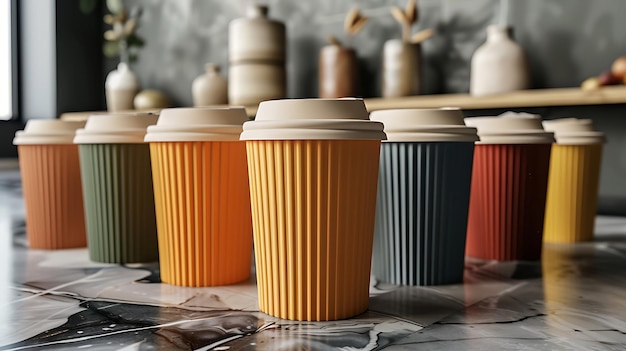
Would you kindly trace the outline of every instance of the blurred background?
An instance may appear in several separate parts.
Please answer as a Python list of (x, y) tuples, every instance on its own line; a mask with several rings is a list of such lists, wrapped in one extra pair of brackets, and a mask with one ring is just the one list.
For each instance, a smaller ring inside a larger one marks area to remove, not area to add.
[[(164, 93), (174, 106), (192, 106), (192, 81), (204, 72), (205, 62), (219, 63), (224, 75), (228, 74), (228, 30), (230, 21), (244, 16), (248, 0), (5, 0), (0, 5), (0, 158), (16, 158), (16, 149), (11, 143), (14, 134), (29, 118), (56, 118), (64, 113), (76, 111), (101, 111), (106, 109), (104, 81), (119, 62), (119, 55), (108, 46), (103, 34), (112, 27), (102, 19), (111, 12), (111, 6), (122, 6), (129, 12), (139, 14), (135, 33), (139, 40), (133, 48), (130, 66), (143, 89), (155, 89)], [(535, 89), (577, 87), (586, 79), (611, 69), (611, 65), (617, 58), (626, 54), (626, 23), (622, 18), (626, 10), (626, 2), (617, 0), (509, 0), (418, 0), (419, 18), (414, 31), (433, 27), (435, 34), (422, 44), (422, 94), (468, 93), (471, 58), (477, 48), (486, 41), (486, 28), (494, 23), (512, 26), (514, 38), (525, 51), (529, 61), (531, 87)], [(357, 51), (361, 95), (366, 98), (381, 96), (382, 50), (385, 40), (401, 37), (401, 28), (389, 12), (391, 6), (405, 7), (405, 0), (319, 0), (315, 1), (272, 0), (259, 2), (269, 7), (269, 17), (285, 24), (287, 35), (287, 96), (293, 98), (318, 96), (318, 55), (321, 47), (328, 44), (327, 37), (332, 35), (353, 47)], [(538, 113), (547, 119), (573, 116), (592, 119), (599, 130), (606, 133), (609, 141), (604, 155), (600, 190), (600, 212), (626, 214), (626, 187), (621, 186), (626, 175), (626, 138), (626, 104), (535, 107), (530, 100), (527, 107), (465, 110), (467, 116), (492, 115), (511, 110)], [(343, 27), (346, 14), (355, 4), (369, 20), (367, 25), (350, 39), (345, 37)], [(504, 2), (508, 10), (501, 11)]]

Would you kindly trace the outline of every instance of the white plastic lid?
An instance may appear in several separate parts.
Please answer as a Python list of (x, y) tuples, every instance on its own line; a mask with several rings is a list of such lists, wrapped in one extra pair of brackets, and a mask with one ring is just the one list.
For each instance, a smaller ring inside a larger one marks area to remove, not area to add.
[(595, 130), (593, 123), (590, 119), (564, 118), (560, 119), (543, 121), (544, 130), (555, 132), (556, 144), (569, 145), (577, 145), (600, 144), (606, 142), (604, 133)]
[(91, 115), (88, 119), (84, 129), (78, 129), (73, 143), (80, 144), (111, 144), (115, 143), (126, 144), (132, 144), (143, 143), (147, 127), (156, 123), (159, 115), (147, 113), (137, 113), (135, 114), (121, 114)]
[(240, 140), (382, 140), (386, 139), (382, 123), (369, 120), (369, 116), (362, 99), (345, 98), (343, 99), (289, 99), (265, 101), (260, 103), (255, 120), (244, 124)]
[(249, 120), (244, 108), (242, 107), (196, 107), (194, 108), (173, 108), (161, 110), (160, 116), (156, 125), (149, 127), (145, 139), (146, 142), (208, 141), (238, 141), (241, 133), (243, 123)]
[(480, 117), (466, 118), (465, 122), (467, 126), (477, 127), (480, 140), (477, 144), (542, 144), (554, 142), (554, 134), (543, 129), (541, 118), (539, 115), (534, 115), (523, 113), (508, 112), (498, 116)]
[(375, 111), (370, 114), (371, 120), (379, 121), (383, 123), (388, 142), (473, 142), (479, 140), (477, 134), (476, 128), (465, 126), (462, 111), (457, 108), (443, 108), (441, 109), (395, 109)]
[(54, 119), (37, 119), (35, 120), (29, 120), (26, 125), (24, 130), (16, 132), (13, 142), (14, 145), (37, 145), (60, 144), (73, 144), (73, 140), (77, 129), (84, 127), (85, 123), (84, 121), (65, 121)]
[(137, 77), (130, 69), (126, 63), (120, 62), (117, 67), (117, 69), (110, 72), (105, 82), (106, 89), (133, 90), (138, 89), (139, 83)]

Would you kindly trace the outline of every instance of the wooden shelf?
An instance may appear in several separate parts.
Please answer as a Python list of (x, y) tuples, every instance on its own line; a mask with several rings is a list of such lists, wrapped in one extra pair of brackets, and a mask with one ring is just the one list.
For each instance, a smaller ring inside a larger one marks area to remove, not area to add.
[(588, 105), (615, 104), (626, 103), (626, 86), (608, 86), (592, 91), (584, 91), (579, 88), (569, 88), (524, 90), (507, 93), (476, 97), (465, 94), (426, 95), (392, 98), (378, 98), (364, 99), (369, 111), (396, 108), (425, 108), (458, 107), (462, 109), (482, 109), (528, 107), (563, 106)]
[[(60, 117), (61, 120), (70, 121), (86, 121), (89, 116), (96, 114), (104, 114), (109, 113), (106, 111), (84, 111), (80, 112), (71, 112), (63, 113)], [(161, 109), (150, 109), (146, 110), (135, 110), (121, 111), (118, 113), (145, 113), (143, 112), (159, 113)], [(252, 117), (256, 114), (257, 106), (248, 106), (245, 107), (247, 115)]]
[[(530, 107), (562, 106), (617, 104), (626, 103), (626, 86), (609, 86), (591, 91), (584, 91), (579, 88), (567, 88), (527, 90), (477, 97), (466, 94), (452, 94), (426, 95), (392, 98), (370, 98), (364, 100), (369, 111), (398, 108), (425, 108), (458, 107), (462, 109), (484, 109)], [(60, 117), (64, 120), (86, 120), (91, 114), (106, 113), (102, 111), (94, 111), (92, 112), (79, 112), (65, 113)], [(246, 106), (246, 110), (249, 116), (254, 116), (258, 106)]]

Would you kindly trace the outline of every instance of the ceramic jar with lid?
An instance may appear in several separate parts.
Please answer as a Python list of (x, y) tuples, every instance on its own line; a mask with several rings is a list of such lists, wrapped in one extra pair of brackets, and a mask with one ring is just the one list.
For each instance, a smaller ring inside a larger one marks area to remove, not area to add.
[(192, 87), (193, 102), (194, 106), (205, 106), (227, 104), (228, 102), (228, 84), (226, 78), (221, 75), (219, 65), (211, 63), (206, 63), (205, 68), (206, 72), (193, 80)]
[(271, 61), (284, 62), (286, 54), (285, 43), (285, 25), (268, 17), (268, 7), (264, 5), (254, 4), (250, 4), (246, 9), (246, 16), (232, 21), (229, 27), (229, 58), (231, 63), (264, 60)]
[(232, 104), (254, 105), (264, 100), (284, 98), (286, 94), (286, 73), (285, 69), (286, 47), (286, 31), (283, 23), (268, 18), (268, 6), (253, 4), (248, 6), (246, 13), (246, 17), (233, 20), (230, 24), (229, 31), (229, 71), (228, 100)]
[(472, 58), (471, 67), (470, 94), (476, 96), (501, 93), (518, 90), (528, 89), (530, 87), (528, 67), (526, 56), (522, 47), (513, 40), (511, 28), (492, 25), (487, 28), (487, 41), (477, 49)]

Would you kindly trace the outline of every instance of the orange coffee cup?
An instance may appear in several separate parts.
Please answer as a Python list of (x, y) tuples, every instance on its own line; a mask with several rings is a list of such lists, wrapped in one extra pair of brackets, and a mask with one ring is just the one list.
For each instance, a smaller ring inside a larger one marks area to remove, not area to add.
[(26, 228), (29, 247), (36, 249), (62, 249), (86, 246), (86, 235), (78, 147), (72, 143), (76, 129), (84, 126), (85, 122), (66, 122), (58, 120), (30, 120), (23, 131), (18, 131), (13, 142), (18, 148), (19, 160), (26, 213)]
[(251, 271), (252, 245), (252, 226), (245, 144), (239, 140), (243, 122), (248, 120), (244, 108), (175, 108), (162, 110), (157, 124), (148, 128), (145, 140), (150, 143), (161, 274), (162, 282), (184, 286), (210, 286), (232, 284), (249, 278)]

